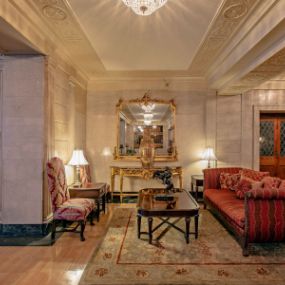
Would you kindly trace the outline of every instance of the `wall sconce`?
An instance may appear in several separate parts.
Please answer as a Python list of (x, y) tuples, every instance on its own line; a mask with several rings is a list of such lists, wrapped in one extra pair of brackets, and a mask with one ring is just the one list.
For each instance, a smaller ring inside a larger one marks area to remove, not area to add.
[(88, 162), (84, 156), (83, 151), (84, 150), (74, 150), (71, 158), (68, 164), (76, 167), (76, 176), (75, 178), (74, 187), (79, 187), (81, 186), (80, 177), (80, 166), (84, 165), (88, 165)]
[(101, 154), (103, 154), (101, 155), (105, 157), (112, 156), (112, 153), (110, 148), (108, 147), (104, 147)]
[(204, 151), (202, 157), (203, 160), (207, 160), (208, 162), (208, 168), (211, 168), (210, 162), (212, 161), (216, 161), (217, 159), (214, 153), (214, 152), (213, 148), (207, 147)]

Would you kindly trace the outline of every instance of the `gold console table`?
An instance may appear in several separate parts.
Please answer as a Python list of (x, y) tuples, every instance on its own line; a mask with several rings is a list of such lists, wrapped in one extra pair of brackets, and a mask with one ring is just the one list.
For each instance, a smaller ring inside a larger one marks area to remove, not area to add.
[[(126, 177), (138, 177), (144, 179), (149, 179), (153, 177), (153, 173), (158, 170), (163, 170), (166, 168), (164, 167), (155, 167), (148, 169), (146, 169), (138, 167), (127, 167), (111, 166), (111, 190), (112, 198), (114, 194), (115, 180), (115, 176), (119, 176), (120, 180), (120, 185), (119, 189), (120, 193), (118, 194), (120, 197), (120, 201), (122, 204), (122, 200), (124, 196), (137, 196), (138, 194), (139, 193), (124, 194), (123, 191), (123, 178)], [(170, 170), (172, 174), (172, 176), (178, 176), (179, 180), (179, 184), (180, 190), (182, 187), (182, 168), (183, 167), (180, 166), (176, 167), (169, 167)]]

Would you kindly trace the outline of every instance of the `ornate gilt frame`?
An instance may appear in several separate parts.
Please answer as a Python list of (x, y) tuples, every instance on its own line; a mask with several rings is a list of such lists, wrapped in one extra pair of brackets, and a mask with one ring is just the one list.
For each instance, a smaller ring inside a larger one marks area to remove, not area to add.
[(119, 121), (120, 123), (119, 116), (121, 109), (122, 111), (122, 106), (125, 104), (135, 103), (144, 104), (152, 103), (169, 104), (170, 107), (173, 115), (174, 127), (174, 149), (172, 154), (155, 156), (155, 161), (165, 162), (168, 161), (177, 161), (177, 154), (178, 156), (176, 145), (176, 106), (174, 102), (174, 100), (164, 100), (152, 98), (151, 99), (148, 93), (150, 92), (146, 92), (142, 98), (127, 100), (119, 99), (119, 101), (116, 105), (117, 126), (117, 130), (116, 145), (114, 148), (114, 154), (113, 152), (114, 160), (129, 161), (139, 161), (140, 157), (137, 155), (132, 156), (130, 155), (121, 155), (119, 152), (118, 146), (119, 142), (119, 134), (120, 130)]

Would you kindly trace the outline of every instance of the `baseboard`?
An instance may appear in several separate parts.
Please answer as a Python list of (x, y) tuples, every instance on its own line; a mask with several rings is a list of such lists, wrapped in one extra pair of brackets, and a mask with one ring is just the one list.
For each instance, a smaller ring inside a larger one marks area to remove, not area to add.
[(0, 224), (0, 235), (3, 236), (19, 237), (28, 236), (43, 236), (47, 235), (50, 231), (51, 227), (51, 223), (46, 223), (44, 224)]

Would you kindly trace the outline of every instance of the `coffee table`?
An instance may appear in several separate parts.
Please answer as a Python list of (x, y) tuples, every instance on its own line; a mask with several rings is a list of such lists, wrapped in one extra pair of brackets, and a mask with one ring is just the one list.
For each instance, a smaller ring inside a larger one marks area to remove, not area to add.
[[(139, 191), (137, 209), (137, 222), (138, 238), (140, 238), (141, 234), (148, 234), (149, 238), (149, 243), (152, 244), (153, 233), (158, 229), (164, 224), (167, 224), (184, 234), (187, 243), (189, 243), (189, 235), (194, 234), (196, 240), (198, 237), (198, 226), (199, 210), (199, 206), (195, 199), (191, 195), (190, 193), (183, 189), (174, 189), (173, 193), (174, 197), (174, 202), (162, 201), (158, 201), (154, 198), (158, 195), (164, 194), (166, 190), (159, 188), (146, 188)], [(185, 218), (185, 231), (169, 221), (170, 218)], [(141, 218), (145, 216), (148, 220), (148, 232), (141, 232)], [(191, 217), (194, 217), (195, 223), (195, 232), (190, 232), (190, 225)], [(161, 223), (154, 228), (152, 227), (153, 223), (153, 218), (157, 218), (161, 220)]]

